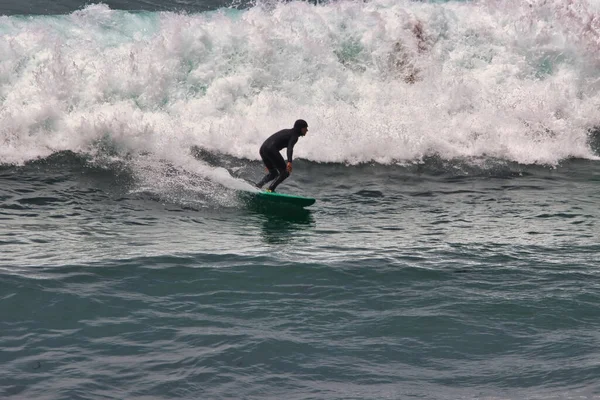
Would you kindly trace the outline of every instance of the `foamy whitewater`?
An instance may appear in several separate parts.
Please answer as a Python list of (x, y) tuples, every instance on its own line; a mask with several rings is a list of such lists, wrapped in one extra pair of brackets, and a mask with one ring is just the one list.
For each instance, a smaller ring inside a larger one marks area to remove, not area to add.
[(310, 139), (296, 149), (297, 157), (319, 162), (356, 163), (408, 163), (435, 154), (443, 158), (496, 158), (527, 164), (555, 164), (568, 157), (595, 158), (588, 145), (588, 131), (600, 123), (597, 109), (600, 105), (600, 22), (597, 3), (581, 1), (488, 1), (436, 4), (390, 0), (366, 2), (343, 1), (314, 5), (302, 2), (260, 4), (245, 10), (225, 9), (197, 14), (114, 11), (99, 3), (64, 16), (0, 17), (0, 141), (0, 162), (21, 164), (65, 149), (94, 156), (110, 147), (112, 156), (131, 159), (143, 155), (208, 174), (189, 153), (192, 146), (253, 160), (258, 158), (257, 150), (266, 136), (302, 117), (310, 123)]

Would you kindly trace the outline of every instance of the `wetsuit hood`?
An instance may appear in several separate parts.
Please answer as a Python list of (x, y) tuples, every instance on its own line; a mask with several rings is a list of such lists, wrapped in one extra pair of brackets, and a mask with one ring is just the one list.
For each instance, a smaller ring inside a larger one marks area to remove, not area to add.
[(308, 125), (306, 121), (302, 119), (298, 119), (300, 120), (296, 120), (294, 124), (294, 130), (299, 131), (303, 128), (308, 128)]

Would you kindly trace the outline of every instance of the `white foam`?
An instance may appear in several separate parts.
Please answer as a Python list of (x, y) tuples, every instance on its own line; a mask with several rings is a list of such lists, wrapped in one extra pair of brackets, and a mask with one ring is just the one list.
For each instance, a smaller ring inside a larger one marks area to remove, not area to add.
[(268, 135), (302, 117), (309, 122), (309, 134), (296, 145), (295, 156), (321, 162), (411, 162), (434, 153), (448, 159), (458, 157), (497, 157), (524, 163), (556, 163), (567, 157), (595, 158), (587, 144), (587, 130), (598, 125), (600, 23), (596, 17), (597, 3), (553, 0), (455, 2), (439, 4), (391, 0), (377, 0), (369, 2), (342, 1), (316, 5), (300, 2), (260, 4), (244, 11), (229, 10), (200, 14), (150, 13), (126, 13), (95, 4), (67, 16), (25, 18), (0, 16), (0, 101), (0, 162), (19, 164), (63, 150), (94, 154), (108, 142), (118, 156), (147, 154), (231, 187), (245, 185), (221, 169), (210, 168), (189, 155), (191, 145), (256, 160), (259, 146)]

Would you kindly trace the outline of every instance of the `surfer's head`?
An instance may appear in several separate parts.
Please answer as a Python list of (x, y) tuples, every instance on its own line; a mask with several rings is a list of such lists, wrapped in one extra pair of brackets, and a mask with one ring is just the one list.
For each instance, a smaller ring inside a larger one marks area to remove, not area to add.
[(306, 121), (301, 119), (297, 120), (296, 120), (294, 124), (294, 129), (300, 131), (300, 133), (303, 137), (307, 132), (308, 130), (308, 125)]

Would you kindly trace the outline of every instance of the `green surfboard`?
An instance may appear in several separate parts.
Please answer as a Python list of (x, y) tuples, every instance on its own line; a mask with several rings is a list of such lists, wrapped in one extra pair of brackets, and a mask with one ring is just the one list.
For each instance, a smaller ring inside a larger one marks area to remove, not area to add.
[(313, 198), (305, 197), (286, 194), (275, 192), (260, 191), (251, 193), (254, 198), (254, 200), (262, 204), (269, 204), (281, 206), (308, 207), (317, 201)]

